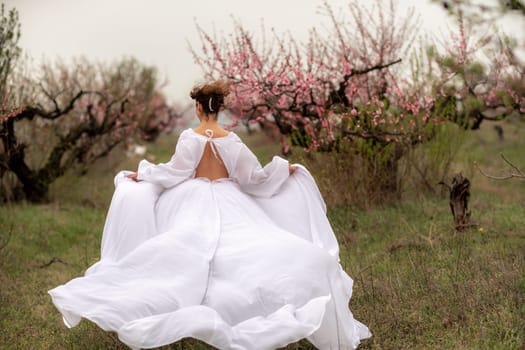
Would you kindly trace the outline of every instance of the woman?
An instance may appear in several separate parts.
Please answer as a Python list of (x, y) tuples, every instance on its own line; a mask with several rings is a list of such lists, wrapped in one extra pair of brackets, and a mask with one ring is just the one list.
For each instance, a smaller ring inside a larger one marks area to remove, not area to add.
[(190, 96), (196, 100), (196, 113), (201, 125), (194, 129), (187, 129), (180, 135), (174, 155), (168, 163), (155, 165), (143, 160), (136, 173), (122, 172), (116, 176), (116, 188), (107, 217), (102, 240), (101, 260), (87, 270), (84, 277), (77, 278), (48, 292), (68, 327), (76, 326), (82, 317), (93, 321), (103, 329), (117, 332), (120, 339), (131, 348), (152, 348), (172, 343), (185, 337), (193, 337), (221, 349), (274, 349), (305, 338), (320, 349), (353, 349), (370, 334), (366, 326), (355, 320), (347, 307), (353, 282), (339, 265), (337, 242), (325, 214), (326, 208), (314, 180), (305, 168), (299, 165), (289, 165), (287, 161), (277, 156), (263, 168), (235, 133), (224, 130), (217, 123), (217, 115), (229, 90), (227, 83), (219, 81), (194, 88)]

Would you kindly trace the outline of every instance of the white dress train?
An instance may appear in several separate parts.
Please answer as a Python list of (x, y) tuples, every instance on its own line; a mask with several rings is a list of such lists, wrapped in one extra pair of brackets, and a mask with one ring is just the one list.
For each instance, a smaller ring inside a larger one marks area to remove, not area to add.
[[(89, 319), (105, 330), (116, 332), (121, 340), (133, 349), (159, 347), (189, 336), (221, 349), (276, 349), (306, 337), (318, 349), (355, 349), (362, 339), (372, 336), (366, 326), (354, 319), (348, 307), (353, 281), (342, 269), (338, 260), (338, 244), (326, 216), (326, 207), (313, 178), (302, 165), (289, 177), (288, 161), (276, 156), (264, 169), (253, 154), (233, 132), (222, 138), (205, 137), (188, 128), (180, 135), (175, 154), (168, 163), (155, 165), (143, 160), (139, 165), (138, 177), (145, 181), (136, 183), (126, 177), (129, 172), (120, 172), (115, 179), (116, 188), (108, 213), (102, 239), (101, 260), (86, 270), (86, 274), (48, 292), (68, 327), (76, 326), (82, 318)], [(207, 141), (224, 163), (230, 177), (213, 181), (193, 177)]]

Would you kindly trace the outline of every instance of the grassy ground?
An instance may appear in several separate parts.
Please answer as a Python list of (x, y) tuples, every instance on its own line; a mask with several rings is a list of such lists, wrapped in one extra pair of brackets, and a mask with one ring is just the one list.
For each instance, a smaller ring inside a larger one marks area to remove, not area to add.
[[(340, 241), (342, 264), (355, 281), (353, 298), (350, 305), (355, 317), (368, 325), (375, 336), (363, 343), (361, 349), (525, 349), (525, 193), (525, 181), (496, 182), (479, 175), (472, 164), (475, 160), (488, 172), (497, 174), (507, 169), (498, 154), (503, 152), (518, 165), (525, 169), (525, 131), (523, 125), (503, 124), (507, 140), (500, 142), (489, 124), (480, 131), (468, 135), (451, 170), (461, 170), (472, 180), (471, 217), (479, 225), (461, 233), (454, 231), (447, 198), (438, 195), (412, 196), (399, 202), (363, 210), (345, 206), (329, 207), (329, 216)], [(0, 349), (126, 349), (113, 334), (102, 331), (86, 320), (71, 331), (64, 326), (46, 291), (77, 276), (98, 259), (100, 239), (105, 214), (112, 190), (112, 179), (115, 167), (132, 169), (136, 165), (137, 159), (127, 159), (124, 163), (104, 162), (82, 179), (71, 175), (60, 180), (52, 189), (53, 204), (33, 205), (22, 204), (0, 207)], [(257, 134), (248, 139), (263, 161), (267, 161), (277, 149)], [(168, 159), (174, 140), (162, 139), (151, 154), (159, 161)], [(164, 349), (210, 349), (197, 341), (185, 340)], [(286, 349), (311, 349), (308, 343), (304, 341), (290, 346)]]

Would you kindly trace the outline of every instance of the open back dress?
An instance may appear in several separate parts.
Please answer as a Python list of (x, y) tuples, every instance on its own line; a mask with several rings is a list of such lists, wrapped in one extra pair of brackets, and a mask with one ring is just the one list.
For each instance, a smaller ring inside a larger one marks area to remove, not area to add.
[(180, 136), (174, 154), (169, 162), (155, 165), (143, 160), (139, 165), (138, 178), (144, 181), (136, 183), (125, 176), (131, 173), (123, 170), (115, 178), (116, 189), (107, 216), (102, 239), (101, 259), (87, 270), (86, 274), (48, 292), (68, 327), (76, 326), (83, 317), (105, 330), (117, 332), (119, 339), (133, 349), (159, 347), (190, 336), (220, 349), (275, 349), (304, 338), (320, 349), (355, 349), (361, 340), (370, 336), (367, 327), (353, 318), (348, 306), (352, 290), (352, 280), (340, 266), (337, 241), (326, 216), (326, 207), (313, 178), (300, 164), (293, 175), (289, 175), (288, 161), (277, 156), (264, 167), (234, 132), (214, 138), (210, 129), (205, 136), (187, 128)]

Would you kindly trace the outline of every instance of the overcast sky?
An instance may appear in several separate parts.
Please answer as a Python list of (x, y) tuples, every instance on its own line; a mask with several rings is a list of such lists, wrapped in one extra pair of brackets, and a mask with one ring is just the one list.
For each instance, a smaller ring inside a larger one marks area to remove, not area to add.
[[(110, 61), (131, 55), (145, 63), (157, 66), (161, 77), (168, 79), (168, 85), (163, 89), (170, 101), (189, 102), (188, 94), (193, 84), (202, 77), (200, 68), (195, 65), (187, 45), (187, 41), (197, 46), (199, 42), (194, 20), (210, 32), (214, 28), (219, 32), (231, 33), (232, 25), (231, 14), (257, 33), (263, 18), (267, 29), (274, 27), (278, 32), (290, 31), (297, 39), (306, 39), (309, 28), (321, 22), (326, 23), (326, 18), (318, 13), (322, 0), (266, 0), (262, 1), (240, 0), (88, 0), (6, 0), (7, 8), (16, 7), (20, 15), (22, 35), (20, 42), (23, 49), (38, 63), (43, 59), (52, 60), (58, 57), (65, 59), (83, 55), (91, 59)], [(431, 4), (429, 0), (400, 0), (400, 16), (408, 6), (414, 6), (421, 15), (424, 28), (434, 33), (446, 31), (445, 21), (450, 27), (450, 20), (439, 5)], [(329, 0), (335, 8), (342, 8), (349, 0)]]

